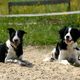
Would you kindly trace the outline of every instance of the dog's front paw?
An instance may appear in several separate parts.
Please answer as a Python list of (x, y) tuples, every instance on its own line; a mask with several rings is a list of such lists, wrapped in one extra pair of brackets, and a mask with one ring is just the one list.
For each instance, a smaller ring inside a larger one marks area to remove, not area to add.
[(32, 63), (31, 63), (27, 61), (21, 60), (23, 61), (19, 61), (18, 64), (22, 66), (31, 67), (33, 66)]
[(58, 62), (65, 65), (70, 65), (70, 63), (66, 60), (62, 60)]
[(26, 66), (26, 63), (23, 61), (18, 61), (18, 64), (22, 66)]
[(15, 61), (11, 59), (7, 59), (6, 58), (5, 63), (13, 63)]

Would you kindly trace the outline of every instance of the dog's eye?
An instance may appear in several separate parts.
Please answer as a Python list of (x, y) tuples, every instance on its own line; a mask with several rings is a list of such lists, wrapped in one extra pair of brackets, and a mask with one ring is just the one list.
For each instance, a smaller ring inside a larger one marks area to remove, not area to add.
[(9, 34), (9, 37), (11, 41), (12, 41), (12, 40), (15, 35), (14, 31), (13, 33)]
[(69, 33), (68, 32), (68, 29), (66, 29), (64, 33), (65, 34)]
[(19, 37), (23, 37), (22, 36), (19, 32), (18, 35)]
[(12, 36), (16, 35), (14, 34), (16, 33), (12, 33)]

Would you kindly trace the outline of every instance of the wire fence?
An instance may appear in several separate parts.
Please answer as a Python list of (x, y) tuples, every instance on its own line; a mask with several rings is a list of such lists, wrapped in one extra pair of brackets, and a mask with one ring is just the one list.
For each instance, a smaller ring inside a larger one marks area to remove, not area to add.
[[(49, 13), (39, 14), (41, 13), (37, 14), (14, 14), (4, 15), (0, 15), (0, 31), (2, 35), (0, 35), (0, 41), (3, 41), (1, 40), (5, 41), (7, 38), (7, 34), (5, 32), (8, 27), (12, 27), (12, 28), (25, 30), (27, 33), (28, 34), (24, 36), (27, 38), (24, 38), (24, 41), (25, 45), (50, 45), (54, 44), (59, 40), (58, 36), (55, 35), (58, 35), (58, 31), (64, 26), (67, 25), (65, 26), (73, 25), (74, 27), (80, 28), (80, 11), (70, 11), (68, 12), (59, 12)], [(79, 15), (76, 15), (77, 14)], [(79, 24), (79, 27), (78, 26)]]
[(16, 14), (4, 15), (0, 15), (0, 17), (30, 17), (43, 16), (54, 16), (59, 15), (57, 16), (61, 15), (65, 15), (76, 14), (80, 14), (80, 11), (70, 11), (68, 12), (59, 12), (49, 13), (45, 13), (39, 14), (41, 13), (37, 14)]

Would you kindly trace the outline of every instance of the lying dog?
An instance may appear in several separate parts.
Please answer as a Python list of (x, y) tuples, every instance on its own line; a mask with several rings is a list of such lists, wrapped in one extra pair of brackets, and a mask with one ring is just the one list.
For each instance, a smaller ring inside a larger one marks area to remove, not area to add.
[(21, 65), (26, 65), (26, 63), (22, 60), (23, 50), (23, 35), (26, 33), (22, 30), (18, 30), (16, 31), (12, 28), (8, 28), (9, 34), (9, 38), (6, 42), (6, 43), (0, 45), (0, 62), (5, 62), (6, 63), (10, 62), (19, 63)]
[(59, 32), (61, 40), (59, 43), (57, 43), (56, 49), (55, 47), (51, 53), (52, 54), (51, 57), (47, 57), (47, 58), (43, 60), (45, 61), (50, 61), (57, 60), (61, 63), (66, 64), (71, 64), (69, 63), (73, 64), (80, 65), (80, 62), (78, 58), (80, 55), (80, 50), (77, 46), (77, 40), (79, 39), (80, 35), (80, 31), (77, 29), (69, 27), (70, 28), (66, 27), (62, 29), (59, 31)]

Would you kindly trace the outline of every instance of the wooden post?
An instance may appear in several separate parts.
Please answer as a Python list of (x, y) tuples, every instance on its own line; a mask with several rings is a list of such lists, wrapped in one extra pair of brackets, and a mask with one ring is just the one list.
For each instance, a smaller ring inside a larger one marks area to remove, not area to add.
[(68, 11), (72, 10), (71, 9), (71, 0), (69, 0), (68, 7)]
[(9, 2), (8, 5), (8, 11), (10, 15), (11, 13), (11, 9), (12, 11), (11, 6), (12, 6)]

